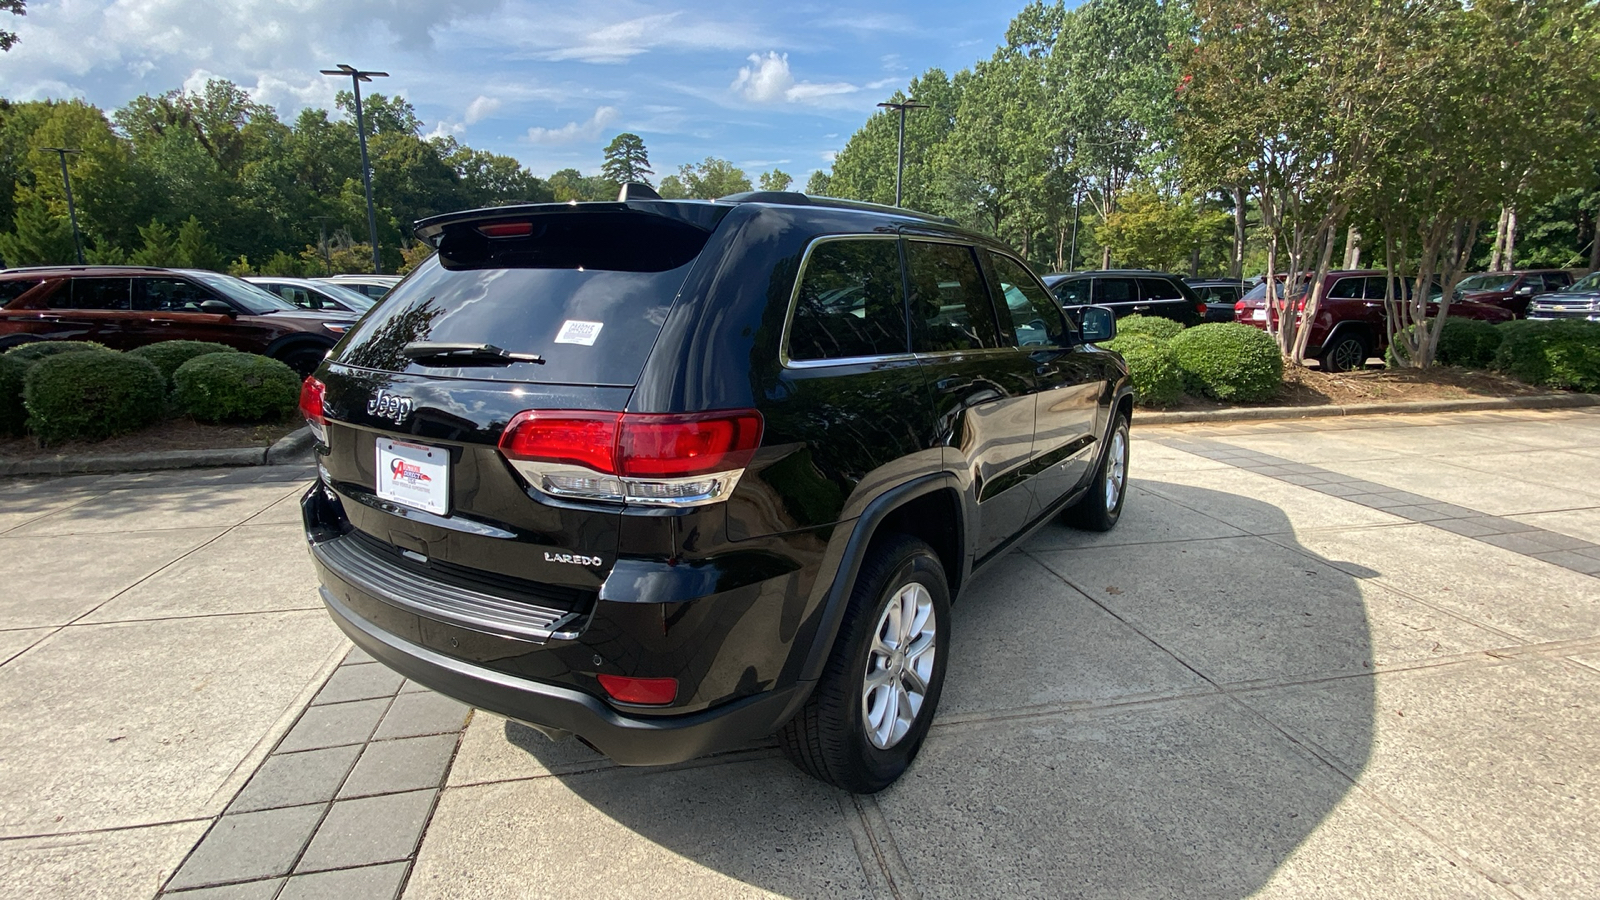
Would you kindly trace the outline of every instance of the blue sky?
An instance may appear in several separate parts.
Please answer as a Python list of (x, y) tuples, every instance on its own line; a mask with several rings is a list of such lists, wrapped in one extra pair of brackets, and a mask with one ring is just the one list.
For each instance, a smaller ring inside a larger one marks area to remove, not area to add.
[(567, 166), (597, 172), (604, 144), (619, 131), (634, 131), (644, 138), (658, 177), (711, 154), (732, 160), (752, 175), (776, 166), (803, 180), (828, 161), (880, 102), (930, 66), (956, 71), (991, 53), (1022, 4), (884, 0), (867, 7), (842, 3), (608, 2), (486, 0), (30, 0), (26, 18), (7, 20), (22, 42), (0, 58), (0, 95), (15, 99), (81, 97), (110, 110), (135, 96), (223, 77), (236, 81), (289, 119), (305, 106), (329, 106), (341, 82), (316, 73), (339, 62), (393, 73), (371, 87), (410, 98), (429, 129), (453, 135), (469, 145), (517, 157), (540, 176)]

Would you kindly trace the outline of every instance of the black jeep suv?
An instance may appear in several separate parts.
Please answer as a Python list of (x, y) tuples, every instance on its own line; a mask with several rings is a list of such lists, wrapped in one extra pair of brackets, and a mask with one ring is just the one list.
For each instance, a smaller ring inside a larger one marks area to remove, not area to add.
[(663, 201), (629, 187), (617, 203), (522, 205), (444, 215), (419, 222), (416, 233), (439, 251), (353, 328), (303, 388), (302, 409), (319, 433), (320, 479), (303, 498), (304, 521), (328, 610), (353, 641), (381, 662), (438, 691), (535, 726), (555, 739), (572, 733), (621, 764), (665, 764), (732, 747), (777, 731), (786, 753), (805, 771), (848, 790), (871, 793), (891, 783), (914, 757), (934, 715), (949, 654), (951, 601), (974, 574), (1059, 513), (1092, 530), (1114, 526), (1124, 500), (1131, 394), (1124, 361), (1093, 343), (1113, 336), (1114, 318), (1101, 308), (1065, 315), (1036, 276), (1002, 244), (913, 212), (773, 191), (709, 201)]

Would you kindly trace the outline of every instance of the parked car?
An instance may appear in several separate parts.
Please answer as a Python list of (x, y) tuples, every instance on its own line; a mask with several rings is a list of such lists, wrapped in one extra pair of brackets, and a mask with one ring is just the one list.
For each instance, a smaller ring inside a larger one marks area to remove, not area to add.
[(120, 350), (168, 340), (211, 341), (279, 359), (303, 375), (308, 374), (356, 319), (352, 314), (335, 310), (301, 311), (276, 295), (234, 277), (206, 270), (180, 270), (126, 266), (69, 266), (0, 270), (0, 351), (22, 343), (44, 340), (92, 340)]
[(1169, 318), (1186, 325), (1200, 324), (1207, 312), (1207, 306), (1191, 288), (1175, 275), (1147, 270), (1102, 270), (1074, 273), (1056, 273), (1045, 276), (1045, 282), (1060, 303), (1069, 308), (1091, 304), (1112, 309), (1118, 318), (1133, 313)]
[(438, 216), (418, 223), (417, 235), (440, 250), (364, 320), (305, 384), (301, 407), (318, 434), (319, 480), (302, 499), (306, 531), (327, 610), (352, 641), (381, 662), (439, 692), (533, 725), (554, 738), (574, 734), (621, 764), (666, 764), (737, 746), (777, 730), (784, 752), (805, 772), (851, 791), (875, 791), (895, 780), (917, 752), (937, 708), (952, 638), (949, 604), (977, 573), (1059, 515), (1092, 530), (1115, 526), (1125, 498), (1131, 390), (1122, 357), (1095, 346), (1116, 332), (1110, 311), (1086, 306), (1069, 318), (1019, 257), (993, 239), (905, 210), (772, 191), (702, 202), (648, 200), (511, 206)]
[[(1323, 371), (1341, 372), (1364, 367), (1370, 358), (1382, 356), (1386, 350), (1389, 331), (1385, 301), (1387, 273), (1375, 270), (1329, 271), (1316, 315), (1309, 324), (1310, 333), (1307, 339), (1307, 356), (1317, 359)], [(1261, 293), (1255, 300), (1248, 295), (1237, 306), (1238, 319), (1266, 330), (1276, 319), (1276, 313), (1265, 303), (1266, 291), (1264, 283), (1250, 294)], [(1459, 299), (1450, 305), (1448, 315), (1497, 322), (1513, 319), (1513, 315), (1502, 307)], [(1303, 284), (1291, 290), (1287, 301), (1303, 311), (1307, 295)], [(1398, 279), (1393, 293), (1400, 298), (1410, 297), (1410, 280)], [(1430, 315), (1437, 312), (1436, 298), (1429, 300)], [(1442, 294), (1435, 284), (1433, 298)]]
[(1236, 304), (1247, 291), (1242, 281), (1230, 279), (1185, 279), (1185, 282), (1206, 307), (1204, 320), (1208, 322), (1230, 322), (1236, 319)]
[(1503, 307), (1518, 317), (1523, 317), (1532, 298), (1568, 287), (1574, 281), (1570, 272), (1557, 269), (1543, 269), (1475, 274), (1462, 279), (1456, 287), (1454, 297), (1458, 300), (1468, 300)]
[(1568, 287), (1539, 296), (1528, 305), (1527, 318), (1531, 320), (1547, 320), (1571, 318), (1581, 318), (1600, 322), (1600, 271), (1583, 277)]
[(315, 310), (330, 309), (360, 314), (364, 313), (374, 305), (374, 299), (365, 294), (344, 285), (310, 279), (264, 276), (250, 276), (244, 280), (278, 295), (298, 308)]
[(345, 274), (318, 278), (314, 280), (342, 286), (361, 293), (375, 301), (381, 299), (402, 280), (402, 276)]

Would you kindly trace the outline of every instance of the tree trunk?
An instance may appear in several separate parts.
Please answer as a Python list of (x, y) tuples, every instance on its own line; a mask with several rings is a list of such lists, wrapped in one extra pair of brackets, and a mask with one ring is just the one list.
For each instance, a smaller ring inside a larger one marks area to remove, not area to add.
[(1359, 269), (1361, 262), (1361, 246), (1362, 236), (1353, 223), (1347, 229), (1343, 267), (1347, 270)]
[[(1247, 194), (1243, 188), (1235, 187), (1232, 191), (1234, 202), (1234, 231), (1232, 255), (1230, 260), (1229, 277), (1233, 279), (1242, 278), (1243, 257), (1246, 237), (1246, 206)], [(1600, 249), (1600, 240), (1595, 245)], [(1597, 266), (1592, 264), (1592, 268)]]
[(1588, 268), (1592, 272), (1600, 269), (1600, 208), (1596, 208), (1591, 220), (1592, 224), (1590, 251), (1588, 261)]
[(1504, 268), (1502, 264), (1504, 255), (1507, 219), (1510, 211), (1509, 206), (1502, 206), (1497, 224), (1490, 262), (1488, 267), (1490, 271), (1500, 271)]
[(1191, 250), (1189, 269), (1189, 273), (1191, 277), (1198, 277), (1199, 275), (1201, 252), (1200, 248), (1197, 246)]
[(1102, 247), (1101, 260), (1100, 268), (1103, 270), (1107, 270), (1111, 268), (1111, 253), (1108, 247)]
[(1516, 212), (1514, 206), (1507, 209), (1507, 220), (1504, 247), (1504, 255), (1503, 264), (1505, 270), (1515, 269), (1515, 246), (1517, 222)]

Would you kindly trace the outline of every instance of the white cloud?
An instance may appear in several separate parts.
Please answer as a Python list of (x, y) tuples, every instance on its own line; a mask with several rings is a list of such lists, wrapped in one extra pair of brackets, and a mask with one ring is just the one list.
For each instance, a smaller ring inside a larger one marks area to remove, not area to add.
[(747, 58), (751, 65), (742, 67), (730, 87), (738, 95), (750, 102), (767, 104), (785, 102), (809, 105), (821, 105), (830, 98), (841, 97), (859, 92), (861, 87), (845, 82), (819, 83), (796, 81), (789, 66), (788, 55), (770, 51), (766, 55), (752, 54)]
[(822, 159), (830, 165), (835, 162), (838, 151), (834, 150), (826, 150), (820, 154)]
[(494, 114), (502, 105), (502, 100), (480, 95), (467, 105), (464, 115), (464, 124), (474, 124)]
[(771, 42), (755, 27), (738, 19), (721, 16), (696, 19), (681, 11), (663, 13), (645, 12), (635, 4), (626, 4), (620, 16), (614, 8), (597, 8), (598, 4), (540, 3), (531, 12), (515, 9), (495, 18), (472, 23), (464, 30), (488, 43), (514, 48), (514, 52), (542, 61), (556, 62), (571, 61), (595, 64), (619, 64), (656, 49), (699, 51), (736, 49)]
[(617, 108), (610, 106), (602, 106), (597, 108), (592, 116), (585, 122), (572, 121), (561, 127), (552, 129), (541, 127), (528, 128), (527, 139), (536, 144), (559, 144), (580, 141), (593, 141), (599, 137), (603, 129), (616, 120), (619, 114)]

